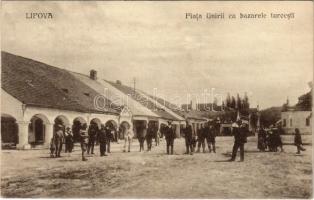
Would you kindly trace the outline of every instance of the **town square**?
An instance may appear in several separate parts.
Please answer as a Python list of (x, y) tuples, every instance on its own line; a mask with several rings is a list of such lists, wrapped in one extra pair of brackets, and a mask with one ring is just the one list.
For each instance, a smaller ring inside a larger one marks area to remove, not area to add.
[[(293, 3), (267, 2), (159, 2), (45, 2), (36, 1), (19, 3), (4, 1), (1, 58), (1, 198), (92, 198), (223, 199), (282, 199), (312, 199), (312, 145), (313, 43), (312, 10), (308, 7), (308, 2)], [(261, 13), (262, 17), (256, 16), (249, 20), (229, 19), (223, 13)], [(275, 19), (263, 17), (265, 13), (294, 13), (288, 19)], [(197, 13), (214, 13), (220, 17), (209, 17), (205, 23)], [(39, 17), (38, 13), (46, 13), (47, 17)]]

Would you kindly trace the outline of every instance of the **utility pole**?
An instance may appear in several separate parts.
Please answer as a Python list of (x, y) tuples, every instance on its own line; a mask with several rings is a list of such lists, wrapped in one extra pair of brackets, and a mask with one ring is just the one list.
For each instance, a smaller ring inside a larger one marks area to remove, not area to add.
[(136, 84), (136, 78), (134, 76), (133, 81), (133, 88), (135, 94)]

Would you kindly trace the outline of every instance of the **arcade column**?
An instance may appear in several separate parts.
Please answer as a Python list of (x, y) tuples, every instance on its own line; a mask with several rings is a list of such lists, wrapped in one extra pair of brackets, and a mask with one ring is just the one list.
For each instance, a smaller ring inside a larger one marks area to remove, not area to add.
[(180, 132), (180, 124), (176, 124), (176, 129), (175, 130), (177, 139), (178, 137), (179, 139), (181, 135)]
[(17, 149), (30, 149), (30, 146), (28, 142), (28, 138), (29, 126), (30, 122), (20, 121), (17, 122), (18, 126), (18, 133), (19, 141), (18, 139), (19, 143), (17, 145)]
[(50, 142), (52, 137), (53, 137), (53, 132), (54, 124), (52, 123), (46, 123), (45, 126), (45, 140), (44, 145), (45, 147), (49, 147)]

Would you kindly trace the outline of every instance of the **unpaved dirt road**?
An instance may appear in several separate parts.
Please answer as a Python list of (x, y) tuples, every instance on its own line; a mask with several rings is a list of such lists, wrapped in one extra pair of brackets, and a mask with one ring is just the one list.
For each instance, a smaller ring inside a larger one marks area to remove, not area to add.
[(31, 150), (25, 151), (3, 150), (1, 155), (1, 192), (3, 197), (71, 197), (126, 198), (310, 198), (312, 194), (312, 173), (311, 158), (312, 146), (307, 146), (307, 151), (299, 156), (295, 155), (296, 147), (290, 145), (284, 146), (285, 152), (270, 153), (272, 152), (261, 153), (257, 151), (254, 138), (249, 140), (245, 147), (245, 162), (238, 162), (239, 156), (236, 162), (226, 162), (230, 157), (233, 142), (233, 138), (222, 137), (217, 139), (217, 154), (197, 153), (193, 155), (183, 155), (185, 148), (183, 139), (176, 139), (175, 144), (175, 155), (165, 155), (165, 141), (160, 146), (154, 147), (152, 151), (142, 153), (138, 152), (138, 143), (134, 144), (132, 153), (121, 153), (122, 144), (112, 144), (112, 153), (107, 157), (99, 157), (98, 146), (96, 150), (96, 154), (92, 157), (88, 157), (88, 162), (81, 162), (79, 146), (76, 146), (74, 151), (70, 157), (63, 153), (61, 158), (49, 158), (48, 150)]

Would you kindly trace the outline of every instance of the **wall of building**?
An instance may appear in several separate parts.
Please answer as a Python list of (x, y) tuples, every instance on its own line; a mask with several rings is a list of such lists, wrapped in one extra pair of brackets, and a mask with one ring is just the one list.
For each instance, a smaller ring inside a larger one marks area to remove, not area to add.
[(2, 89), (1, 90), (1, 114), (4, 115), (9, 115), (13, 117), (18, 121), (22, 121), (23, 120), (22, 103)]
[(48, 146), (53, 134), (53, 129), (56, 118), (60, 118), (66, 127), (72, 127), (74, 120), (78, 119), (81, 122), (85, 123), (90, 124), (91, 120), (95, 119), (98, 123), (104, 124), (109, 121), (113, 121), (118, 126), (121, 120), (125, 121), (131, 124), (131, 115), (124, 114), (122, 120), (119, 115), (94, 113), (85, 113), (65, 110), (46, 108), (24, 105), (19, 101), (9, 94), (2, 90), (1, 99), (1, 113), (2, 117), (5, 116), (13, 117), (18, 127), (18, 141), (17, 148), (24, 149), (30, 148), (29, 142), (33, 132), (30, 132), (30, 125), (32, 122), (32, 118), (35, 116), (43, 121), (44, 127), (44, 146)]
[[(312, 118), (313, 117), (309, 118), (311, 115), (311, 111), (287, 111), (281, 113), (281, 119), (283, 128), (286, 134), (293, 134), (295, 130), (295, 128), (299, 128), (301, 134), (311, 134), (312, 130)], [(307, 123), (307, 118), (309, 123), (308, 125)]]

